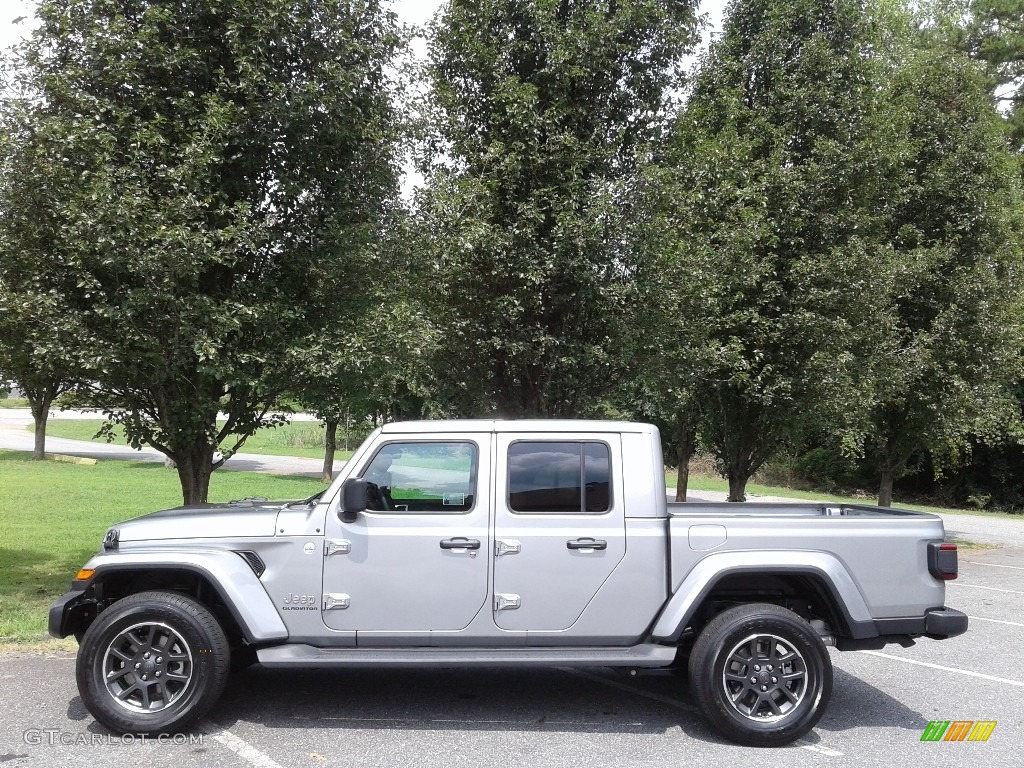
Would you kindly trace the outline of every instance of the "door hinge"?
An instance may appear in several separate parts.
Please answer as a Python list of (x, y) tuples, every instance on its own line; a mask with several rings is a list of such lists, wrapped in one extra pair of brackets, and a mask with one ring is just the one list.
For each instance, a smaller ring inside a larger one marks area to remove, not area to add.
[(495, 610), (514, 610), (519, 608), (521, 603), (520, 595), (507, 593), (499, 593), (495, 595)]
[(500, 556), (508, 554), (516, 554), (521, 552), (521, 543), (517, 540), (509, 540), (497, 539), (495, 543), (495, 552), (496, 556)]
[(323, 610), (332, 610), (347, 609), (350, 605), (350, 595), (343, 593), (324, 593), (323, 598)]
[(328, 557), (335, 554), (349, 554), (351, 551), (351, 541), (344, 539), (335, 540), (329, 539), (325, 541), (324, 556)]

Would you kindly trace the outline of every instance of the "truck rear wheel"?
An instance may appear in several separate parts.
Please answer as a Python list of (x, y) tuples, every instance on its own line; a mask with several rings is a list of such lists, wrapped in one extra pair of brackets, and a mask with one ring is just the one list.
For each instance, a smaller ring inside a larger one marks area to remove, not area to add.
[(230, 666), (230, 653), (226, 637), (218, 622), (204, 606), (187, 596), (170, 592), (150, 591), (128, 596), (101, 612), (85, 633), (78, 652), (76, 674), (80, 695), (90, 713), (101, 723), (115, 732), (147, 735), (176, 732), (205, 714), (223, 692)]
[(692, 693), (715, 729), (730, 740), (746, 745), (764, 747), (785, 745), (806, 734), (824, 714), (831, 696), (833, 672), (827, 649), (809, 624), (793, 612), (775, 605), (766, 603), (739, 606), (725, 611), (712, 619), (697, 639), (689, 660), (689, 674)]

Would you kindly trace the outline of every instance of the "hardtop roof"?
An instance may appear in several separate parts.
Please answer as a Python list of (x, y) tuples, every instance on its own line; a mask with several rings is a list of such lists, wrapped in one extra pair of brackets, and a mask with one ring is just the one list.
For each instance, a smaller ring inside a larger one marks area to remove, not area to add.
[(617, 432), (622, 433), (652, 433), (653, 425), (636, 422), (597, 420), (531, 419), (509, 419), (477, 420), (468, 419), (464, 420), (424, 420), (386, 423), (381, 427), (384, 434), (405, 433), (416, 433), (450, 432), (543, 433), (588, 432), (599, 433)]

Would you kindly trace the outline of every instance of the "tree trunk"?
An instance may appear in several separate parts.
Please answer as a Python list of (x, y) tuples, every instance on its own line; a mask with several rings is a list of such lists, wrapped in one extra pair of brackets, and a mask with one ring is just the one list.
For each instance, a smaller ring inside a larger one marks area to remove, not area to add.
[(336, 449), (336, 440), (338, 424), (338, 419), (327, 419), (325, 422), (326, 427), (325, 446), (325, 455), (321, 481), (329, 484), (333, 478), (333, 469), (334, 457)]
[(895, 474), (892, 470), (883, 470), (881, 474), (881, 478), (878, 495), (878, 506), (883, 507), (891, 507), (892, 502), (894, 478)]
[(47, 394), (29, 398), (31, 411), (34, 423), (34, 439), (33, 460), (45, 460), (46, 456), (45, 450), (46, 430), (49, 413), (49, 408), (52, 403), (52, 396)]
[(207, 502), (212, 468), (213, 448), (208, 445), (201, 445), (195, 447), (189, 452), (175, 459), (177, 464), (177, 470), (182, 490), (183, 501), (186, 506)]
[(696, 429), (694, 421), (679, 417), (677, 423), (677, 452), (678, 458), (675, 502), (685, 502), (687, 497), (689, 470), (689, 463), (695, 447)]
[(885, 439), (878, 466), (880, 473), (880, 480), (878, 496), (878, 507), (891, 507), (893, 500), (893, 487), (895, 479), (902, 473), (917, 446), (914, 442), (907, 440), (905, 435), (901, 434), (896, 429), (892, 429), (890, 433)]
[(726, 501), (733, 502), (741, 502), (745, 501), (745, 487), (750, 477), (739, 473), (734, 473), (730, 472), (728, 479), (729, 487), (729, 495)]
[(539, 382), (539, 374), (535, 366), (528, 366), (521, 384), (517, 418), (540, 418), (550, 415), (545, 411), (542, 388)]
[(677, 466), (677, 480), (675, 492), (675, 502), (685, 502), (687, 498), (689, 467), (689, 457), (684, 458), (680, 452), (679, 462)]

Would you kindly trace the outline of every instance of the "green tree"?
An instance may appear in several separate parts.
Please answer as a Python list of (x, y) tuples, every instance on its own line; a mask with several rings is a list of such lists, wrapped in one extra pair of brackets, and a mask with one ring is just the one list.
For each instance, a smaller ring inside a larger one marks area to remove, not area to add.
[(681, 59), (695, 41), (694, 1), (676, 0), (451, 0), (431, 27), (429, 75), (431, 90), (427, 120), (432, 129), (426, 191), (419, 204), (424, 228), (434, 236), (428, 282), (431, 315), (444, 346), (437, 371), (456, 411), (521, 417), (590, 414), (623, 374), (623, 353), (636, 299), (632, 276), (639, 254), (621, 210), (630, 182), (657, 142), (675, 88), (681, 83)]
[(292, 351), (293, 364), (287, 368), (301, 369), (302, 375), (290, 381), (290, 393), (302, 406), (323, 420), (326, 431), (323, 480), (330, 480), (339, 425), (355, 418), (359, 422), (424, 417), (434, 394), (434, 371), (437, 337), (423, 307), (422, 239), (407, 209), (395, 206), (385, 214), (383, 232), (366, 247), (367, 279), (357, 290), (348, 290), (345, 299), (348, 312), (332, 317), (328, 329), (317, 331)]
[(363, 421), (371, 418), (389, 420), (423, 417), (425, 404), (432, 393), (430, 386), (433, 343), (425, 315), (407, 296), (397, 295), (373, 309), (350, 328), (338, 327), (328, 334), (317, 337), (314, 344), (301, 350), (300, 356), (304, 372), (296, 396), (298, 402), (324, 422), (326, 431), (323, 479), (329, 481), (332, 473), (338, 426), (353, 418)]
[(379, 231), (382, 206), (396, 193), (395, 116), (389, 93), (389, 67), (400, 41), (394, 16), (373, 0), (46, 0), (38, 6), (39, 25), (19, 56), (20, 86), (42, 156), (38, 173), (59, 169), (49, 206), (64, 223), (60, 251), (44, 257), (36, 251), (15, 249), (5, 254), (5, 268), (36, 275), (40, 292), (62, 290), (72, 311), (91, 399), (124, 427), (132, 445), (152, 444), (176, 462), (186, 504), (205, 500), (217, 446), (227, 458), (259, 427), (276, 421), (270, 410), (285, 381), (302, 373), (285, 371), (289, 351), (346, 308), (345, 293), (363, 284), (367, 267), (358, 256)]
[(34, 423), (34, 439), (33, 460), (43, 460), (46, 456), (46, 431), (49, 411), (55, 399), (73, 387), (77, 370), (66, 357), (53, 358), (52, 351), (63, 331), (60, 321), (61, 303), (59, 295), (31, 295), (24, 297), (4, 285), (4, 279), (0, 277), (0, 383), (14, 382), (28, 400)]
[(661, 434), (664, 459), (677, 469), (675, 501), (686, 501), (690, 461), (697, 446), (702, 402), (712, 388), (702, 376), (715, 367), (716, 348), (709, 319), (717, 317), (722, 297), (719, 290), (725, 284), (714, 271), (712, 248), (698, 248), (691, 238), (692, 214), (700, 194), (693, 187), (690, 170), (703, 165), (708, 159), (694, 155), (684, 157), (678, 144), (643, 170), (623, 204), (623, 213), (631, 228), (630, 237), (646, 258), (637, 260), (631, 277), (638, 299), (624, 350), (624, 364), (630, 374), (615, 393), (615, 401), (628, 417), (656, 424)]
[(895, 270), (886, 292), (886, 309), (875, 320), (884, 333), (873, 354), (878, 372), (867, 450), (880, 480), (879, 505), (891, 505), (893, 483), (915, 453), (928, 449), (938, 455), (959, 452), (970, 434), (993, 437), (1004, 430), (1015, 409), (1009, 386), (1020, 372), (1021, 338), (1020, 238), (1022, 205), (1016, 161), (1006, 147), (1001, 119), (992, 104), (984, 75), (963, 56), (942, 46), (914, 51), (894, 73), (887, 92), (890, 120), (897, 136), (890, 175), (885, 238), (895, 257)]
[(987, 63), (993, 79), (993, 89), (1009, 123), (1014, 147), (1024, 151), (1024, 0), (970, 0), (962, 37), (966, 50), (974, 57)]
[(47, 420), (54, 400), (73, 386), (79, 378), (81, 363), (77, 356), (76, 327), (64, 285), (44, 285), (34, 271), (20, 268), (25, 261), (42, 262), (56, 258), (62, 241), (64, 222), (49, 204), (54, 188), (51, 182), (61, 171), (43, 154), (22, 110), (13, 109), (4, 115), (0, 128), (0, 379), (14, 381), (28, 399), (34, 423), (34, 460), (44, 460)]
[(856, 439), (856, 414), (867, 383), (855, 364), (855, 350), (868, 344), (865, 336), (886, 270), (870, 246), (875, 223), (875, 197), (880, 183), (877, 160), (885, 139), (877, 115), (881, 65), (875, 52), (877, 30), (864, 2), (853, 0), (824, 4), (811, 0), (736, 0), (728, 6), (722, 35), (701, 61), (691, 96), (673, 129), (673, 144), (665, 159), (669, 169), (666, 220), (672, 237), (664, 257), (664, 275), (679, 307), (665, 320), (683, 342), (677, 353), (663, 357), (666, 388), (673, 382), (700, 411), (700, 432), (729, 482), (729, 500), (743, 501), (748, 480), (781, 445), (798, 440), (806, 424), (827, 420)]

